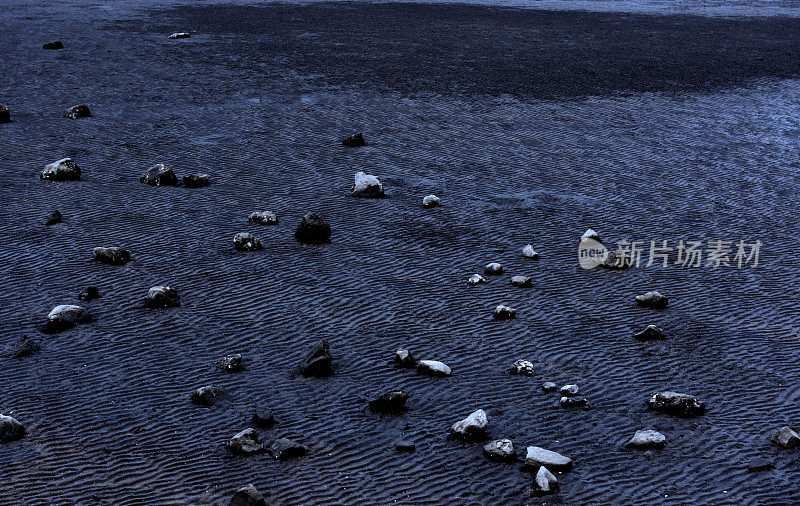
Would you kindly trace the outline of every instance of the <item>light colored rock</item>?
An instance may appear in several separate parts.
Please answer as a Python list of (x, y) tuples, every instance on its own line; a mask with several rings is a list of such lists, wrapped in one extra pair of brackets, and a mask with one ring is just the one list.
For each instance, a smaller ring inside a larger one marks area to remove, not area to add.
[(70, 158), (65, 158), (46, 165), (40, 174), (40, 178), (44, 180), (57, 181), (61, 181), (76, 180), (80, 179), (81, 174), (81, 170), (77, 164)]
[(277, 217), (274, 212), (266, 211), (257, 211), (251, 213), (248, 218), (248, 221), (264, 225), (270, 225), (277, 224)]
[(635, 297), (636, 302), (639, 306), (657, 309), (662, 309), (666, 307), (668, 303), (668, 298), (664, 296), (657, 291), (651, 291)]
[(628, 443), (628, 446), (633, 448), (642, 449), (658, 447), (663, 447), (666, 442), (666, 437), (660, 432), (650, 429), (644, 429), (642, 430), (637, 430), (634, 435)]
[(95, 247), (92, 251), (94, 259), (100, 262), (117, 266), (122, 265), (130, 261), (130, 252), (127, 250), (120, 247)]
[(577, 395), (579, 391), (579, 387), (577, 385), (573, 384), (568, 384), (563, 386), (562, 386), (560, 390), (560, 394), (564, 396), (572, 396)]
[(352, 196), (359, 197), (366, 197), (370, 198), (381, 197), (384, 195), (384, 190), (380, 181), (376, 176), (367, 174), (362, 171), (358, 171), (354, 177), (354, 183), (351, 190)]
[(53, 308), (47, 316), (47, 320), (42, 330), (46, 333), (57, 333), (71, 328), (78, 324), (84, 323), (88, 323), (92, 317), (91, 313), (87, 308), (77, 305), (58, 305)]
[(468, 278), (467, 283), (471, 285), (474, 285), (486, 283), (487, 281), (484, 277), (479, 274), (473, 274)]
[(498, 305), (495, 309), (493, 313), (493, 318), (497, 320), (506, 320), (515, 318), (516, 310), (508, 306), (502, 305)]
[(520, 359), (517, 360), (511, 365), (510, 370), (511, 374), (524, 375), (528, 376), (532, 375), (534, 371), (534, 367), (533, 363), (527, 360)]
[(550, 493), (556, 490), (558, 485), (558, 481), (555, 475), (554, 475), (544, 466), (540, 466), (534, 480), (535, 490), (539, 493), (543, 494)]
[(522, 256), (526, 258), (533, 259), (538, 259), (539, 255), (534, 249), (533, 245), (529, 244), (525, 246), (524, 246), (522, 250)]
[(544, 382), (542, 385), (542, 389), (547, 392), (552, 392), (556, 390), (558, 386), (553, 382), (551, 382), (547, 381), (549, 382)]
[(485, 445), (483, 450), (485, 455), (490, 459), (503, 461), (512, 459), (516, 456), (516, 452), (513, 443), (510, 439), (502, 439), (498, 440), (492, 441)]
[(451, 373), (451, 368), (445, 364), (439, 361), (429, 360), (420, 360), (417, 364), (417, 372), (431, 376), (449, 376)]
[(234, 435), (229, 441), (227, 445), (228, 450), (236, 454), (247, 455), (262, 452), (265, 448), (259, 441), (258, 435), (255, 429), (249, 428)]
[(532, 283), (532, 278), (528, 276), (512, 276), (510, 280), (510, 284), (517, 287), (523, 287), (521, 288), (531, 287)]
[(547, 450), (543, 448), (535, 446), (528, 446), (527, 449), (526, 461), (525, 462), (527, 466), (545, 466), (549, 469), (556, 470), (569, 470), (572, 466), (572, 459), (553, 451)]
[(590, 239), (599, 242), (603, 243), (602, 242), (599, 235), (592, 229), (587, 229), (587, 230), (581, 237), (581, 241)]
[(455, 423), (451, 428), (452, 432), (455, 436), (468, 439), (483, 436), (488, 424), (488, 418), (484, 410), (478, 409), (462, 420)]
[(179, 39), (190, 38), (190, 33), (186, 32), (176, 32), (168, 36), (169, 39)]
[(503, 270), (503, 266), (499, 263), (495, 262), (491, 262), (485, 266), (484, 274), (489, 275), (497, 275), (502, 274)]
[(771, 440), (778, 445), (785, 448), (794, 448), (800, 446), (800, 434), (789, 426), (785, 426), (781, 428), (773, 435)]
[(423, 207), (428, 208), (438, 207), (441, 203), (441, 199), (435, 195), (429, 195), (424, 197), (422, 201)]

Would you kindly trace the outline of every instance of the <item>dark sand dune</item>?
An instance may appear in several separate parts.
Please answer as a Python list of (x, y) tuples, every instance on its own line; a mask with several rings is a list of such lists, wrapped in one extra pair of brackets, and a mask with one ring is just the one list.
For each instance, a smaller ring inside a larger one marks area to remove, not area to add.
[[(4, 66), (0, 102), (11, 109), (12, 123), (0, 125), (0, 254), (2, 346), (12, 346), (24, 333), (35, 338), (43, 350), (25, 359), (0, 358), (0, 412), (12, 414), (29, 428), (26, 439), (0, 447), (0, 504), (158, 504), (225, 503), (238, 487), (251, 482), (281, 504), (517, 504), (526, 502), (776, 504), (799, 503), (797, 455), (769, 444), (772, 431), (800, 419), (797, 354), (798, 217), (798, 21), (539, 12), (437, 5), (191, 6), (168, 11), (98, 10), (81, 6), (13, 6), (0, 11), (0, 44)], [(590, 226), (608, 240), (763, 240), (762, 265), (759, 269), (640, 268), (617, 272), (581, 271), (574, 246)], [(480, 407), (488, 411), (490, 435), (550, 449), (572, 457), (575, 469), (559, 476), (561, 493), (539, 500), (526, 495), (533, 478), (516, 464), (497, 464), (484, 458), (481, 446), (447, 439), (448, 427)], [(310, 447), (306, 458), (278, 463), (266, 455), (231, 457), (223, 444), (249, 425), (255, 403), (273, 408), (277, 422), (261, 440), (290, 437)], [(36, 330), (55, 304), (73, 303), (85, 285), (99, 285), (103, 297), (89, 303), (95, 321), (48, 337)], [(662, 388), (691, 393), (707, 401), (707, 415), (687, 421), (646, 410), (646, 398)], [(203, 189), (148, 187), (137, 180), (144, 169), (161, 161), (179, 175), (209, 172), (213, 185)], [(453, 367), (449, 378), (429, 378), (388, 365), (400, 346)], [(319, 212), (333, 227), (332, 243), (308, 248), (293, 241), (294, 228), (307, 211)], [(335, 371), (331, 378), (302, 378), (296, 366), (321, 337), (331, 342)], [(578, 384), (594, 409), (566, 410), (539, 387), (544, 380)], [(395, 387), (411, 394), (406, 415), (384, 417), (368, 413), (367, 400)], [(623, 446), (636, 430), (647, 427), (664, 432), (668, 445), (651, 460)], [(40, 182), (37, 173), (45, 164), (69, 155), (84, 171), (79, 182)], [(357, 169), (381, 177), (387, 199), (351, 199), (349, 189)], [(151, 311), (141, 305), (148, 288), (161, 283), (180, 291), (181, 308)], [(118, 268), (92, 261), (93, 246), (119, 245), (131, 251), (132, 261)], [(205, 384), (224, 387), (229, 394), (211, 409), (189, 403), (189, 392)], [(660, 312), (635, 307), (633, 296), (653, 288), (670, 296), (670, 307)], [(492, 260), (503, 263), (506, 274), (469, 287), (466, 278)], [(254, 232), (265, 248), (252, 254), (233, 251), (233, 235)], [(642, 344), (631, 337), (649, 323), (665, 329), (667, 340)], [(245, 356), (245, 371), (225, 374), (213, 364), (233, 352)], [(519, 357), (535, 362), (535, 376), (509, 376), (505, 370)], [(279, 214), (275, 227), (247, 223), (248, 214), (265, 208)], [(490, 312), (500, 302), (518, 309), (516, 320), (495, 323)], [(79, 102), (91, 107), (92, 118), (62, 119), (63, 110)], [(745, 467), (754, 457), (768, 458), (777, 469), (753, 475)], [(348, 150), (339, 141), (355, 131), (364, 131), (368, 145)], [(401, 437), (416, 442), (417, 452), (396, 454), (393, 443)], [(532, 289), (512, 288), (509, 275), (533, 275)], [(442, 207), (423, 210), (420, 199), (431, 192), (442, 198)], [(65, 43), (61, 51), (41, 51), (41, 42), (59, 38)], [(532, 242), (542, 258), (526, 261), (519, 251)], [(64, 214), (63, 224), (43, 225), (56, 207)], [(192, 31), (191, 39), (167, 40), (175, 31)]]

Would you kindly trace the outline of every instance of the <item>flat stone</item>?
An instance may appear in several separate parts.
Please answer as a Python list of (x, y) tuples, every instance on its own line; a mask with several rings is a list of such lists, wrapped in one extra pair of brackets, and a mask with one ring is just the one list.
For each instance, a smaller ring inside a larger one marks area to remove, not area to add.
[(629, 441), (627, 445), (629, 447), (638, 449), (657, 448), (663, 447), (666, 443), (666, 437), (660, 432), (650, 429), (645, 429), (643, 430), (637, 430), (634, 435)]
[(509, 439), (501, 439), (492, 441), (486, 444), (483, 449), (485, 455), (491, 460), (504, 461), (513, 460), (516, 456), (516, 451), (512, 441)]
[(70, 158), (65, 158), (46, 165), (40, 174), (40, 178), (43, 180), (56, 181), (62, 181), (79, 180), (81, 175), (81, 168)]
[(413, 452), (416, 450), (416, 446), (413, 441), (409, 440), (402, 439), (395, 442), (395, 450), (399, 452)]
[(510, 307), (503, 305), (498, 305), (495, 309), (493, 313), (493, 318), (496, 320), (507, 320), (515, 318), (516, 314), (516, 310)]
[(287, 438), (282, 438), (275, 441), (270, 448), (273, 457), (278, 460), (286, 460), (292, 458), (301, 457), (307, 454), (307, 448), (301, 444)]
[(760, 458), (755, 458), (748, 464), (747, 469), (750, 472), (762, 472), (774, 469), (776, 464), (766, 459)]
[(372, 412), (388, 414), (393, 413), (401, 413), (407, 411), (406, 402), (410, 396), (402, 390), (392, 390), (383, 394), (379, 397), (369, 402), (369, 408)]
[(177, 33), (173, 33), (168, 36), (168, 39), (181, 39), (190, 38), (190, 33), (186, 32), (175, 32)]
[(591, 407), (588, 401), (585, 397), (574, 397), (562, 396), (560, 399), (560, 403), (561, 407), (566, 408), (582, 408), (587, 409)]
[(256, 211), (258, 212), (253, 212), (249, 215), (248, 220), (249, 222), (256, 223), (264, 225), (272, 225), (277, 224), (278, 220), (276, 215), (274, 212), (266, 211)]
[(48, 50), (56, 50), (63, 49), (63, 43), (59, 40), (55, 41), (54, 41), (43, 44), (42, 48)]
[(659, 392), (652, 395), (648, 402), (650, 409), (678, 416), (689, 418), (699, 416), (705, 413), (706, 407), (704, 402), (693, 396), (669, 391)]
[(87, 308), (77, 305), (68, 305), (59, 305), (53, 308), (48, 315), (44, 328), (42, 330), (46, 333), (54, 333), (69, 329), (78, 324), (87, 323), (91, 321), (92, 317), (91, 313)]
[(128, 262), (131, 258), (130, 251), (120, 247), (95, 247), (92, 251), (94, 260), (110, 265), (120, 266)]
[(417, 364), (417, 371), (420, 373), (428, 376), (439, 377), (449, 376), (451, 373), (451, 368), (445, 364), (439, 361), (429, 360), (420, 360)]
[(198, 188), (205, 187), (210, 185), (210, 178), (209, 174), (205, 173), (195, 173), (197, 174), (187, 175), (183, 176), (182, 180), (185, 187), (188, 188)]
[(572, 459), (553, 451), (547, 450), (543, 448), (535, 446), (528, 446), (525, 464), (532, 467), (545, 466), (550, 470), (570, 470), (573, 464)]

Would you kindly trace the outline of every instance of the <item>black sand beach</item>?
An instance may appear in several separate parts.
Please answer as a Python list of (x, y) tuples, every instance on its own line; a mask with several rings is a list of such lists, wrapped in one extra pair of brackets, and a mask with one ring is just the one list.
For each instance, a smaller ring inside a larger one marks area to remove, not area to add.
[[(14, 2), (0, 6), (0, 103), (10, 108), (11, 123), (0, 124), (0, 349), (0, 413), (14, 416), (28, 428), (25, 439), (0, 445), (0, 504), (226, 504), (235, 490), (251, 482), (277, 504), (686, 504), (795, 504), (800, 502), (798, 454), (768, 441), (778, 427), (800, 423), (798, 203), (800, 188), (800, 18), (769, 16), (739, 18), (529, 10), (444, 4), (176, 5), (171, 8), (74, 2)], [(653, 266), (618, 271), (584, 271), (577, 263), (578, 238), (591, 227), (607, 241), (763, 241), (758, 268)], [(310, 449), (304, 458), (278, 462), (269, 455), (231, 456), (224, 443), (250, 425), (255, 404), (274, 410), (276, 426), (259, 432), (264, 442), (290, 436)], [(512, 463), (495, 463), (482, 456), (482, 445), (448, 438), (449, 427), (480, 407), (488, 412), (490, 437), (513, 439), (520, 458)], [(532, 474), (521, 469), (526, 445), (542, 446), (573, 458), (573, 470), (559, 474), (558, 494), (531, 496)], [(686, 392), (706, 401), (707, 414), (688, 420), (648, 410), (647, 398), (659, 389)], [(152, 187), (138, 182), (143, 170), (163, 162), (180, 176), (205, 171), (212, 177), (208, 188)], [(38, 331), (53, 306), (79, 303), (91, 309), (94, 321), (54, 335)], [(396, 348), (450, 365), (453, 376), (433, 379), (390, 365)], [(334, 371), (330, 378), (304, 378), (296, 368), (312, 345), (324, 338), (330, 342)], [(317, 211), (332, 227), (331, 243), (306, 247), (292, 237), (303, 214)], [(405, 415), (373, 415), (366, 402), (394, 387), (411, 394)], [(356, 199), (348, 194), (356, 170), (379, 176), (387, 191), (384, 199)], [(543, 382), (576, 383), (593, 408), (565, 410)], [(81, 181), (41, 181), (42, 166), (68, 156), (82, 168)], [(668, 444), (649, 457), (624, 445), (642, 427), (665, 433)], [(142, 299), (155, 284), (178, 289), (181, 307), (159, 310), (143, 308)], [(123, 246), (133, 259), (121, 267), (93, 261), (95, 246)], [(189, 393), (205, 384), (223, 387), (228, 394), (211, 408), (190, 403)], [(637, 307), (633, 297), (652, 289), (670, 296), (663, 312)], [(506, 274), (472, 287), (465, 280), (492, 260), (504, 264)], [(246, 230), (261, 238), (262, 251), (235, 252), (232, 237)], [(8, 356), (23, 334), (40, 343), (41, 351), (20, 359)], [(214, 367), (217, 358), (241, 352), (246, 369), (231, 374)], [(651, 323), (665, 330), (667, 340), (641, 343), (631, 336)], [(509, 375), (506, 369), (518, 358), (534, 362), (533, 377)], [(502, 303), (518, 309), (515, 320), (492, 321), (492, 309)], [(93, 116), (75, 120), (62, 117), (66, 107), (87, 103)], [(248, 223), (249, 213), (274, 210), (277, 226)], [(84, 303), (76, 297), (87, 285), (99, 286), (101, 298)], [(346, 149), (340, 140), (363, 131), (367, 146)], [(509, 275), (533, 276), (532, 288), (509, 286)], [(395, 452), (398, 438), (415, 442), (415, 453)], [(424, 210), (420, 200), (433, 192), (443, 206)], [(775, 469), (750, 473), (753, 459), (766, 459)], [(519, 253), (530, 242), (542, 256), (533, 262)], [(63, 223), (44, 225), (54, 208), (63, 214)], [(58, 38), (65, 48), (45, 51), (41, 45)], [(168, 34), (184, 31), (192, 38), (169, 40)]]

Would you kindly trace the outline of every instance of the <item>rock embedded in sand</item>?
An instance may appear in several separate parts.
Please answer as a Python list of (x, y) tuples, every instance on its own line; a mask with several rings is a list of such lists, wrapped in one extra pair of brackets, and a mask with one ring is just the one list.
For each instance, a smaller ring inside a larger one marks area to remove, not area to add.
[(160, 163), (146, 169), (140, 178), (140, 182), (153, 186), (175, 186), (179, 183), (172, 169), (168, 168), (163, 164)]
[(573, 464), (571, 459), (559, 453), (535, 446), (528, 446), (525, 462), (525, 466), (534, 467), (543, 466), (556, 471), (561, 470), (565, 471), (571, 469)]
[(57, 41), (54, 41), (43, 44), (42, 48), (48, 50), (56, 50), (63, 49), (63, 43), (59, 40), (55, 40)]
[(435, 195), (431, 194), (432, 195), (425, 196), (422, 201), (423, 208), (430, 208), (437, 207), (441, 204), (441, 199)]
[(554, 475), (544, 466), (540, 466), (534, 478), (534, 488), (537, 493), (542, 494), (550, 493), (556, 491), (558, 487), (558, 481), (555, 475)]
[(417, 371), (421, 374), (434, 377), (440, 377), (449, 376), (451, 373), (451, 368), (445, 364), (439, 361), (429, 360), (420, 360), (417, 364)]
[(321, 377), (330, 376), (332, 372), (332, 357), (329, 348), (329, 343), (323, 339), (314, 345), (299, 367), (301, 374), (306, 377)]
[(493, 313), (493, 318), (496, 320), (507, 320), (515, 318), (516, 314), (516, 310), (510, 307), (503, 305), (498, 305), (495, 309)]
[(664, 331), (658, 327), (654, 325), (648, 325), (645, 329), (635, 334), (634, 333), (634, 338), (641, 341), (662, 340), (666, 338)]
[(78, 324), (90, 322), (92, 318), (91, 312), (88, 309), (78, 305), (58, 305), (51, 310), (47, 317), (47, 321), (43, 329), (44, 333), (54, 333), (69, 329)]
[(666, 437), (661, 433), (651, 429), (646, 429), (642, 430), (637, 430), (634, 435), (627, 444), (628, 447), (637, 449), (658, 448), (663, 447), (666, 443)]
[(21, 359), (30, 356), (37, 352), (41, 350), (41, 346), (30, 338), (26, 336), (22, 336), (13, 350), (11, 354), (12, 358)]
[(177, 33), (173, 33), (168, 36), (168, 39), (181, 39), (190, 38), (190, 33), (186, 32), (175, 32)]
[(10, 113), (7, 107), (1, 104), (0, 105), (0, 123), (6, 123), (10, 122)]
[(509, 439), (501, 439), (492, 441), (486, 444), (483, 449), (484, 454), (491, 460), (502, 461), (506, 461), (513, 460), (516, 456), (516, 451), (512, 441)]
[(383, 394), (379, 397), (369, 402), (369, 408), (372, 412), (377, 413), (391, 414), (392, 413), (401, 413), (407, 410), (406, 402), (410, 395), (401, 390), (392, 390)]
[(380, 181), (376, 176), (367, 174), (361, 171), (355, 173), (354, 179), (354, 183), (351, 190), (351, 195), (355, 197), (374, 198), (384, 197), (384, 191), (383, 186)]
[(635, 297), (637, 305), (644, 307), (655, 309), (662, 309), (666, 307), (669, 299), (656, 291), (651, 291)]
[(556, 390), (558, 386), (553, 382), (551, 382), (547, 381), (549, 382), (544, 382), (542, 385), (542, 389), (546, 392), (552, 392)]
[(771, 470), (775, 468), (775, 464), (767, 459), (759, 458), (755, 458), (748, 464), (747, 469), (750, 472), (761, 472)]
[(277, 217), (274, 212), (266, 211), (257, 211), (251, 213), (248, 218), (249, 222), (265, 225), (272, 225), (277, 224)]
[(216, 363), (216, 367), (223, 370), (227, 372), (237, 372), (242, 371), (244, 367), (242, 361), (242, 354), (232, 354), (218, 359)]
[(348, 147), (359, 147), (365, 145), (365, 141), (362, 133), (355, 133), (346, 138), (342, 140), (342, 145)]
[(487, 281), (484, 277), (479, 274), (473, 274), (468, 278), (467, 283), (470, 285), (475, 285), (480, 284), (487, 283)]
[(394, 362), (397, 367), (411, 369), (415, 368), (417, 364), (415, 359), (412, 353), (405, 349), (399, 349), (395, 352)]
[(308, 450), (305, 446), (297, 442), (287, 438), (282, 438), (273, 442), (270, 448), (270, 450), (274, 458), (278, 460), (285, 460), (306, 455)]
[(307, 213), (302, 219), (295, 233), (295, 239), (303, 243), (314, 244), (318, 244), (330, 242), (331, 232), (331, 227), (317, 213)]
[(578, 397), (562, 396), (559, 402), (562, 408), (579, 408), (589, 409), (590, 405), (588, 401), (585, 397)]
[(488, 418), (484, 410), (478, 409), (465, 418), (453, 424), (450, 430), (454, 436), (463, 439), (470, 440), (483, 438), (486, 433), (486, 428), (488, 424)]
[(792, 428), (788, 426), (784, 426), (777, 431), (771, 438), (772, 442), (784, 448), (795, 448), (800, 446), (800, 434)]
[(79, 180), (81, 175), (81, 170), (77, 164), (70, 158), (64, 158), (45, 166), (43, 171), (39, 174), (42, 180), (59, 181)]
[(78, 299), (82, 301), (90, 301), (101, 297), (98, 286), (89, 286), (82, 290), (78, 296)]
[(85, 105), (81, 104), (82, 105), (76, 105), (69, 108), (64, 112), (63, 116), (66, 118), (75, 119), (87, 117), (91, 117), (91, 113), (89, 108)]
[(257, 407), (254, 411), (252, 418), (252, 423), (257, 427), (264, 429), (269, 429), (274, 426), (275, 422), (274, 414), (268, 409), (264, 407)]
[(62, 222), (62, 215), (59, 210), (54, 210), (50, 215), (48, 219), (44, 225), (51, 226)]
[(225, 393), (224, 389), (218, 387), (208, 386), (203, 386), (192, 392), (190, 399), (194, 404), (202, 406), (212, 406), (218, 398), (222, 397)]
[(239, 488), (233, 495), (228, 506), (266, 506), (266, 501), (263, 495), (258, 491), (254, 485), (248, 484), (249, 485)]
[(399, 452), (413, 452), (416, 450), (416, 446), (414, 442), (406, 439), (402, 439), (395, 442), (395, 450)]
[(528, 244), (529, 245), (524, 246), (522, 250), (522, 256), (526, 258), (533, 259), (538, 259), (539, 255), (534, 249), (532, 245)]
[(706, 409), (705, 403), (692, 395), (685, 394), (668, 391), (654, 393), (648, 401), (649, 408), (660, 412), (687, 418), (697, 417), (705, 413)]
[(164, 285), (150, 287), (144, 301), (146, 307), (156, 309), (160, 309), (180, 306), (180, 300), (177, 290)]
[(7, 415), (0, 415), (0, 443), (7, 443), (22, 439), (26, 433), (26, 429), (19, 421), (12, 417)]
[(92, 251), (94, 260), (107, 264), (118, 266), (123, 265), (132, 259), (129, 251), (120, 247), (95, 247)]
[(261, 250), (263, 247), (261, 241), (251, 233), (247, 232), (239, 232), (233, 237), (234, 248), (238, 251), (254, 251)]
[(533, 363), (527, 360), (519, 359), (514, 362), (511, 366), (509, 370), (511, 374), (531, 376), (534, 371), (534, 367)]
[(563, 396), (573, 396), (578, 394), (579, 390), (579, 389), (578, 385), (572, 384), (568, 384), (563, 386), (562, 386), (560, 390), (560, 394)]
[(187, 188), (199, 188), (211, 185), (210, 184), (210, 178), (209, 174), (203, 173), (197, 173), (195, 174), (182, 176), (183, 185)]
[(532, 278), (528, 276), (513, 276), (510, 280), (510, 284), (517, 287), (526, 288), (532, 286)]
[(484, 271), (484, 275), (499, 275), (503, 273), (503, 266), (499, 263), (495, 262), (491, 262), (485, 266)]
[(262, 452), (266, 449), (264, 447), (259, 441), (258, 435), (255, 429), (249, 428), (238, 433), (231, 438), (227, 444), (228, 450), (235, 454), (242, 455), (249, 455)]

